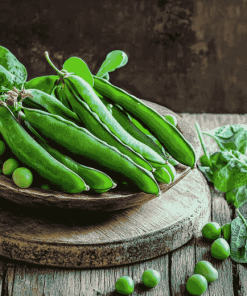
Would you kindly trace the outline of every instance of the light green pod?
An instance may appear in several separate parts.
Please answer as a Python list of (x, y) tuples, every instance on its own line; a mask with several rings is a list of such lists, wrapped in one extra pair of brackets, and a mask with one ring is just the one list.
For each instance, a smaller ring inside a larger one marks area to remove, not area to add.
[(119, 151), (119, 150), (96, 137), (86, 129), (78, 126), (71, 122), (66, 120), (59, 116), (42, 111), (33, 109), (23, 108), (25, 115), (24, 120), (27, 120), (39, 134), (55, 148), (59, 146), (59, 150), (63, 149), (63, 154), (67, 155), (74, 159), (76, 162), (88, 164), (96, 169), (103, 170), (108, 175), (115, 180), (126, 180), (128, 184), (132, 184), (139, 188), (141, 191), (159, 196), (160, 191), (159, 187), (152, 173), (132, 161), (132, 159)]
[(156, 153), (156, 152), (146, 145), (132, 137), (115, 119), (110, 113), (95, 93), (92, 87), (85, 81), (81, 78), (75, 75), (72, 75), (64, 79), (65, 85), (65, 89), (68, 88), (70, 92), (72, 92), (74, 96), (69, 96), (67, 91), (66, 94), (68, 99), (72, 106), (74, 111), (83, 122), (85, 125), (87, 119), (85, 116), (80, 114), (80, 101), (85, 102), (94, 113), (98, 115), (99, 119), (106, 125), (113, 134), (119, 138), (122, 142), (130, 147), (135, 151), (140, 154), (155, 168), (161, 167), (166, 161)]
[(25, 125), (35, 138), (42, 147), (51, 155), (57, 160), (64, 165), (81, 177), (86, 183), (90, 188), (90, 190), (100, 193), (105, 192), (117, 186), (110, 177), (106, 174), (100, 171), (90, 167), (85, 166), (76, 162), (68, 156), (64, 155), (57, 150), (48, 145), (48, 144), (26, 120)]

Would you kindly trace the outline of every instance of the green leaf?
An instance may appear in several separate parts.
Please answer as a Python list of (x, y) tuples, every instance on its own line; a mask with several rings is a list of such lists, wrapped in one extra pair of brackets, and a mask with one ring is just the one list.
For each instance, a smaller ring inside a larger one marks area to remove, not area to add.
[(204, 166), (210, 167), (210, 164), (206, 155), (205, 154), (200, 157), (200, 161), (203, 167)]
[(92, 86), (93, 88), (94, 82), (93, 76), (88, 67), (86, 63), (81, 59), (77, 57), (69, 57), (71, 58), (67, 59), (63, 65), (63, 70), (66, 70), (71, 73), (71, 72), (80, 77), (90, 84), (91, 88)]
[(213, 179), (214, 186), (219, 190), (223, 192), (226, 192), (235, 188), (242, 186), (247, 183), (247, 165), (235, 158), (230, 160), (227, 165), (220, 169), (214, 172)]
[(45, 76), (37, 77), (29, 81), (24, 84), (25, 89), (37, 89), (42, 91), (50, 95), (51, 94), (55, 84), (58, 81), (59, 77), (60, 76), (55, 75), (51, 75), (49, 76)]
[(213, 183), (213, 173), (210, 168), (211, 167), (203, 166), (198, 165), (199, 170), (201, 171), (208, 181)]
[(17, 77), (12, 74), (2, 66), (0, 64), (0, 83), (1, 87), (4, 87), (8, 89), (13, 89), (14, 86), (18, 88), (18, 89), (21, 88), (21, 84), (22, 84), (17, 78)]
[(240, 217), (236, 217), (231, 223), (231, 242), (230, 247), (231, 251), (230, 256), (235, 262), (242, 263), (247, 263), (247, 231), (246, 226), (243, 221)]
[(107, 54), (105, 61), (102, 64), (96, 76), (104, 78), (104, 77), (108, 72), (112, 72), (116, 70), (118, 68), (122, 67), (127, 64), (128, 60), (128, 56), (123, 51), (119, 50), (115, 50)]
[(236, 150), (244, 154), (246, 150), (247, 146), (247, 125), (243, 124), (236, 124), (232, 125), (227, 125), (220, 127), (214, 129), (209, 131), (204, 131), (203, 134), (213, 137), (219, 146), (221, 150)]
[(2, 68), (6, 69), (5, 74), (6, 77), (6, 71), (10, 74), (7, 75), (9, 78), (11, 74), (12, 79), (8, 82), (13, 81), (13, 83), (10, 88), (14, 86), (19, 87), (26, 81), (27, 77), (27, 71), (23, 64), (20, 63), (17, 59), (7, 48), (0, 46), (0, 64), (2, 67), (0, 68), (0, 72), (4, 71), (3, 70)]
[(236, 188), (231, 189), (230, 191), (226, 192), (226, 199), (229, 204), (233, 204), (235, 206), (233, 207), (240, 208), (247, 200), (247, 184), (244, 184), (243, 186)]

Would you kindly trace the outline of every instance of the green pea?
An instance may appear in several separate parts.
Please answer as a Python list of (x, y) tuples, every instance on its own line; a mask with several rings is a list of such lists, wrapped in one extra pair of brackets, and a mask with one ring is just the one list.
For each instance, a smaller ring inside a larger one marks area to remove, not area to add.
[(22, 188), (26, 188), (30, 187), (33, 181), (33, 176), (32, 172), (28, 169), (24, 167), (18, 167), (13, 173), (12, 178), (14, 182), (17, 186)]
[(8, 175), (12, 175), (12, 173), (13, 173), (15, 169), (17, 169), (19, 165), (16, 159), (12, 158), (9, 158), (9, 159), (5, 161), (2, 168), (3, 174)]
[(155, 270), (151, 269), (146, 269), (148, 270), (145, 270), (142, 276), (142, 281), (144, 285), (150, 288), (152, 288), (156, 286), (160, 281), (160, 279), (161, 277), (159, 272)]
[(230, 253), (230, 247), (227, 241), (223, 238), (218, 238), (218, 239), (214, 241), (211, 247), (211, 254), (214, 258), (223, 260), (229, 257)]
[(207, 289), (207, 281), (205, 277), (199, 274), (193, 274), (188, 280), (186, 286), (187, 291), (192, 295), (200, 295), (204, 293)]
[(210, 262), (206, 261), (201, 261), (197, 263), (194, 269), (194, 274), (199, 274), (203, 276), (207, 279), (208, 283), (215, 281), (218, 277), (218, 272), (213, 266)]
[(134, 290), (134, 282), (131, 277), (127, 276), (122, 276), (122, 277), (118, 279), (115, 285), (115, 290), (121, 294), (127, 295), (131, 294)]
[(202, 234), (205, 238), (213, 240), (218, 239), (221, 233), (221, 229), (220, 225), (216, 222), (210, 222), (206, 224), (205, 224), (203, 228), (202, 229)]
[(6, 146), (4, 142), (0, 140), (0, 155), (1, 155), (5, 152)]

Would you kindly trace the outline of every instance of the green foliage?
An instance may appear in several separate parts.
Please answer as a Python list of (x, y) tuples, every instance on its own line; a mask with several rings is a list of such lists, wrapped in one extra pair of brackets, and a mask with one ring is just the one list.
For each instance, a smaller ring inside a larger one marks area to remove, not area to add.
[(231, 250), (230, 256), (235, 262), (242, 263), (247, 263), (247, 232), (246, 225), (241, 217), (236, 217), (231, 223), (231, 246), (230, 244)]
[(247, 146), (247, 125), (243, 124), (235, 124), (231, 125), (227, 125), (220, 127), (214, 129), (209, 131), (204, 131), (203, 134), (213, 137), (219, 146), (221, 150), (236, 150), (244, 154), (246, 150)]
[(102, 64), (96, 76), (101, 77), (109, 81), (109, 72), (113, 72), (114, 71), (118, 68), (122, 67), (127, 64), (128, 60), (128, 56), (123, 51), (119, 50), (115, 50), (107, 54), (105, 61)]
[(24, 82), (26, 81), (27, 77), (27, 71), (26, 69), (9, 50), (4, 47), (0, 46), (0, 85), (5, 87), (11, 89), (14, 87), (21, 88)]
[(93, 76), (88, 67), (86, 63), (81, 59), (77, 57), (71, 57), (65, 61), (63, 65), (63, 70), (65, 70), (78, 76), (85, 80), (92, 88), (94, 84), (94, 81)]

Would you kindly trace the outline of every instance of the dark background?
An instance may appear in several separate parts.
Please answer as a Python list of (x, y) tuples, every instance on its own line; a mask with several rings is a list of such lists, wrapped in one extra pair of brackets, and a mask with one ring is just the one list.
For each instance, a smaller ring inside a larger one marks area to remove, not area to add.
[(57, 1), (45, 0), (0, 0), (0, 45), (7, 47), (28, 70), (28, 80), (43, 75), (55, 74), (44, 58), (44, 52), (48, 51), (53, 62), (60, 69), (67, 58), (74, 56), (82, 58), (88, 65), (92, 73), (96, 74), (101, 64), (109, 52), (116, 49), (123, 50), (128, 56), (129, 60), (127, 65), (110, 74), (110, 81), (114, 84), (141, 98), (161, 104), (176, 112), (199, 113), (247, 113), (247, 0), (184, 0), (180, 1), (172, 0), (138, 0), (134, 1), (124, 0), (80, 0)]

